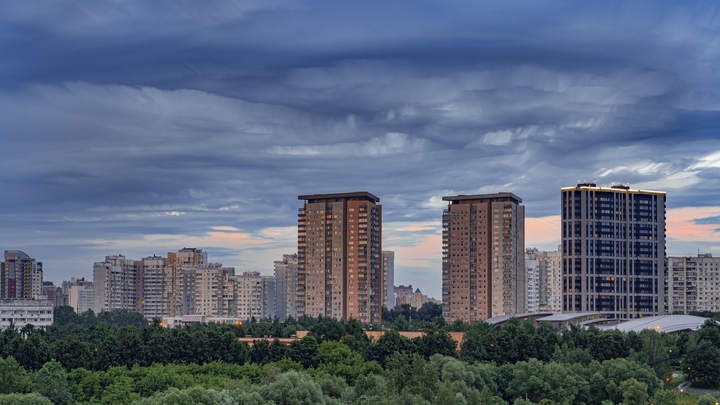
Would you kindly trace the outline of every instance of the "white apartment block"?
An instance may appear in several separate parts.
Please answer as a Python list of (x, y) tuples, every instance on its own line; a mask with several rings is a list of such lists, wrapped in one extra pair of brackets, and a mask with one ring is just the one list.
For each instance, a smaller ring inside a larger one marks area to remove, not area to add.
[(262, 277), (259, 272), (245, 272), (241, 275), (231, 277), (235, 284), (235, 290), (237, 307), (236, 316), (243, 320), (249, 320), (253, 317), (257, 320), (263, 319), (263, 282)]
[(668, 314), (688, 314), (692, 311), (720, 311), (720, 257), (712, 257), (712, 254), (700, 254), (696, 257), (668, 257), (668, 270), (666, 283), (667, 287), (667, 296)]
[(534, 260), (528, 260), (526, 252), (525, 268), (526, 274), (526, 281), (525, 304), (524, 313), (538, 313), (540, 300), (539, 293), (540, 276), (538, 266), (538, 262)]
[(12, 325), (18, 330), (30, 323), (35, 327), (44, 329), (53, 323), (53, 301), (49, 300), (21, 299), (0, 299), (0, 329), (6, 329)]
[(289, 317), (297, 318), (297, 308), (298, 264), (298, 254), (285, 254), (282, 261), (274, 261), (275, 287), (276, 317), (283, 322)]
[(382, 266), (383, 290), (382, 305), (389, 310), (393, 308), (395, 303), (394, 290), (394, 265), (395, 251), (382, 251)]
[(227, 316), (235, 313), (236, 309), (231, 307), (235, 306), (235, 284), (233, 280), (236, 270), (232, 267), (223, 267), (218, 264), (213, 264), (205, 267), (195, 267), (195, 311), (194, 315), (216, 316)]
[(131, 311), (140, 312), (142, 307), (138, 299), (142, 296), (137, 289), (141, 288), (142, 278), (138, 279), (138, 272), (134, 261), (125, 259), (121, 254), (116, 256), (106, 256), (105, 261), (95, 263), (93, 269), (93, 310), (96, 314), (102, 311), (111, 311), (117, 309), (125, 309)]
[(262, 276), (263, 306), (262, 310), (263, 312), (262, 318), (274, 319), (276, 316), (276, 308), (275, 304), (276, 288), (276, 276)]
[(77, 314), (93, 309), (94, 297), (94, 288), (92, 284), (85, 284), (83, 285), (75, 285), (70, 287), (69, 292), (69, 303), (73, 308)]
[(142, 259), (142, 311), (146, 318), (150, 319), (170, 316), (169, 311), (169, 298), (170, 288), (169, 284), (172, 280), (168, 276), (164, 257), (154, 255)]
[(557, 314), (562, 312), (562, 259), (559, 246), (558, 251), (540, 251), (534, 248), (530, 248), (526, 249), (525, 258), (525, 264), (527, 271), (527, 275), (532, 278), (533, 285), (531, 287), (528, 280), (528, 293), (526, 300), (526, 313), (551, 312)]

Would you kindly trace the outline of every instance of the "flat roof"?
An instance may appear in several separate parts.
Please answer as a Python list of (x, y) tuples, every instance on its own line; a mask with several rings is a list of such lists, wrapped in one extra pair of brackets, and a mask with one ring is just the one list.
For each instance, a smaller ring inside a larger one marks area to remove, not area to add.
[(505, 322), (512, 318), (516, 318), (519, 320), (532, 317), (544, 317), (554, 314), (551, 312), (546, 313), (542, 312), (540, 313), (530, 313), (514, 314), (498, 316), (487, 319), (485, 322), (491, 324), (496, 324)]
[(583, 184), (572, 187), (564, 187), (560, 189), (563, 191), (568, 191), (580, 189), (590, 189), (599, 191), (620, 192), (632, 193), (636, 193), (657, 194), (666, 195), (666, 192), (658, 191), (643, 190), (633, 189), (617, 188), (609, 187), (602, 187), (583, 185)]
[(570, 321), (570, 320), (587, 316), (598, 315), (611, 315), (611, 313), (599, 312), (585, 312), (583, 313), (565, 313), (553, 315), (546, 317), (538, 319), (538, 321), (560, 322), (565, 321)]
[(617, 330), (625, 332), (633, 331), (638, 332), (645, 329), (650, 329), (659, 332), (671, 333), (686, 330), (696, 331), (701, 328), (705, 321), (709, 319), (701, 317), (688, 315), (663, 315), (659, 316), (651, 316), (633, 319), (616, 325), (601, 326), (597, 327), (602, 330)]
[(317, 200), (340, 199), (351, 199), (356, 198), (367, 199), (376, 202), (376, 203), (380, 201), (378, 197), (368, 192), (362, 191), (357, 191), (355, 192), (341, 193), (327, 194), (323, 194), (303, 195), (297, 196), (299, 200)]
[(442, 198), (443, 201), (452, 201), (475, 200), (486, 200), (493, 199), (508, 198), (513, 199), (517, 201), (517, 203), (521, 203), (522, 199), (512, 193), (500, 192), (501, 193), (489, 194), (467, 195), (447, 196)]

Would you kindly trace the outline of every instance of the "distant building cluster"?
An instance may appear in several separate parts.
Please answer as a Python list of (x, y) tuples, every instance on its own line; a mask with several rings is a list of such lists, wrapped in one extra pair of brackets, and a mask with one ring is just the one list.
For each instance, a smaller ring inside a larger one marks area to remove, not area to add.
[(168, 253), (167, 257), (149, 256), (140, 260), (130, 260), (121, 255), (106, 256), (105, 261), (95, 263), (93, 269), (94, 289), (93, 308), (95, 312), (123, 309), (140, 313), (149, 319), (160, 319), (190, 315), (201, 315), (215, 317), (234, 317), (246, 319), (276, 318), (275, 276), (263, 276), (258, 272), (250, 271), (236, 276), (234, 267), (225, 267), (220, 264), (208, 262), (208, 253), (196, 248), (184, 248), (174, 253)]
[[(30, 299), (56, 306), (70, 305), (79, 313), (92, 309), (96, 312), (124, 309), (177, 324), (198, 319), (221, 319), (227, 323), (252, 319), (321, 316), (344, 320), (352, 318), (369, 323), (381, 323), (383, 310), (406, 304), (419, 309), (428, 302), (438, 303), (447, 322), (460, 320), (471, 323), (489, 319), (504, 319), (519, 313), (525, 316), (555, 314), (600, 314), (607, 319), (627, 319), (666, 314), (687, 314), (692, 311), (720, 311), (720, 258), (705, 253), (694, 257), (665, 257), (665, 192), (634, 190), (626, 186), (600, 187), (588, 182), (561, 189), (561, 244), (555, 252), (525, 247), (525, 210), (521, 198), (511, 193), (445, 196), (446, 207), (442, 212), (442, 303), (407, 284), (395, 286), (395, 252), (382, 249), (382, 209), (379, 198), (367, 192), (301, 195), (303, 206), (298, 211), (297, 251), (274, 262), (274, 275), (263, 275), (257, 271), (235, 272), (235, 268), (209, 262), (208, 253), (196, 248), (184, 248), (165, 257), (152, 255), (136, 261), (117, 254), (93, 265), (93, 281), (73, 278), (59, 286), (43, 281), (43, 263), (18, 250), (6, 250), (0, 269), (0, 299), (9, 307)], [(2, 314), (27, 312), (21, 318), (45, 323), (44, 309), (3, 310)], [(9, 322), (7, 315), (0, 322)]]

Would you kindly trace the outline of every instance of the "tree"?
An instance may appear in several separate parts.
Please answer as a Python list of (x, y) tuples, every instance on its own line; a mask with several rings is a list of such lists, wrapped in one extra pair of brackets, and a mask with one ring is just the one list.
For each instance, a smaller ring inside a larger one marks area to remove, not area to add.
[(717, 401), (715, 397), (711, 395), (706, 394), (699, 397), (695, 405), (714, 405), (718, 402)]
[(51, 400), (37, 393), (31, 393), (27, 394), (0, 394), (0, 405), (53, 405)]
[(652, 398), (650, 402), (654, 405), (674, 405), (678, 403), (678, 398), (679, 396), (677, 392), (673, 390), (658, 390)]
[(270, 384), (260, 387), (256, 392), (267, 402), (272, 401), (276, 405), (304, 405), (325, 404), (326, 400), (322, 392), (320, 385), (312, 381), (308, 375), (304, 373), (298, 373), (294, 371), (290, 371), (281, 375), (278, 380)]
[(73, 335), (61, 340), (57, 340), (50, 345), (50, 351), (52, 358), (60, 362), (66, 369), (71, 370), (77, 368), (81, 368), (92, 369), (93, 365), (92, 358), (92, 352), (88, 344), (79, 340), (77, 336)]
[(54, 359), (44, 365), (35, 375), (33, 380), (34, 384), (34, 391), (50, 399), (54, 404), (59, 405), (71, 404), (73, 402), (70, 394), (66, 376), (61, 364)]
[(705, 387), (715, 388), (720, 382), (720, 349), (716, 348), (711, 341), (702, 339), (698, 342), (694, 340), (691, 344), (686, 355), (686, 374), (688, 379), (696, 382)]
[(441, 331), (442, 332), (429, 333), (420, 338), (419, 344), (417, 344), (418, 350), (427, 360), (435, 354), (440, 354), (444, 356), (457, 357), (457, 342), (451, 338), (447, 332)]
[(647, 384), (640, 382), (633, 378), (631, 378), (622, 382), (620, 386), (623, 392), (623, 405), (646, 405), (648, 397), (647, 390)]
[(413, 342), (406, 338), (400, 335), (397, 331), (389, 330), (380, 337), (376, 343), (368, 347), (366, 358), (368, 360), (374, 360), (385, 366), (387, 357), (395, 353), (400, 353), (405, 352), (410, 353), (415, 352), (415, 346)]
[(418, 320), (425, 322), (434, 322), (436, 318), (442, 316), (442, 306), (432, 302), (426, 302), (421, 308), (417, 310), (417, 314)]
[(78, 317), (73, 307), (69, 306), (61, 306), (54, 309), (53, 317), (54, 319), (54, 324), (59, 326), (70, 325), (74, 325), (78, 323)]
[(392, 329), (398, 331), (409, 331), (410, 329), (410, 325), (406, 319), (401, 315), (397, 317), (395, 321), (392, 325)]
[(118, 352), (120, 363), (129, 368), (131, 368), (141, 360), (143, 352), (142, 351), (142, 344), (137, 327), (127, 326), (117, 330), (116, 337), (118, 345)]
[(461, 347), (461, 358), (468, 360), (481, 361), (487, 359), (487, 353), (485, 349), (485, 343), (483, 340), (483, 336), (478, 329), (474, 327), (469, 331), (465, 333)]
[(18, 362), (11, 356), (4, 359), (0, 358), (0, 394), (23, 393), (27, 393), (30, 388), (30, 380), (24, 368), (20, 366)]
[(319, 345), (316, 339), (310, 336), (306, 336), (301, 339), (292, 342), (289, 351), (290, 358), (294, 361), (303, 365), (303, 367), (307, 368), (313, 365), (313, 361), (318, 350)]
[(397, 352), (388, 357), (388, 367), (390, 370), (390, 384), (395, 392), (401, 394), (405, 391), (412, 395), (416, 395), (426, 400), (431, 400), (436, 391), (439, 382), (437, 373), (431, 363), (426, 362), (423, 358), (416, 353), (411, 354)]

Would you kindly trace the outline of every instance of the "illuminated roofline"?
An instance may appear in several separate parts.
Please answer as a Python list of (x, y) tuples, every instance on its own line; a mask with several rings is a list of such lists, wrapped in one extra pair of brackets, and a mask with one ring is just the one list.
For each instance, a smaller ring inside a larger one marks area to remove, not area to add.
[(578, 190), (582, 189), (586, 190), (609, 191), (614, 192), (637, 193), (653, 194), (666, 195), (666, 192), (658, 191), (642, 190), (628, 189), (604, 187), (580, 186), (574, 187), (565, 187), (561, 188), (561, 191), (567, 191)]

